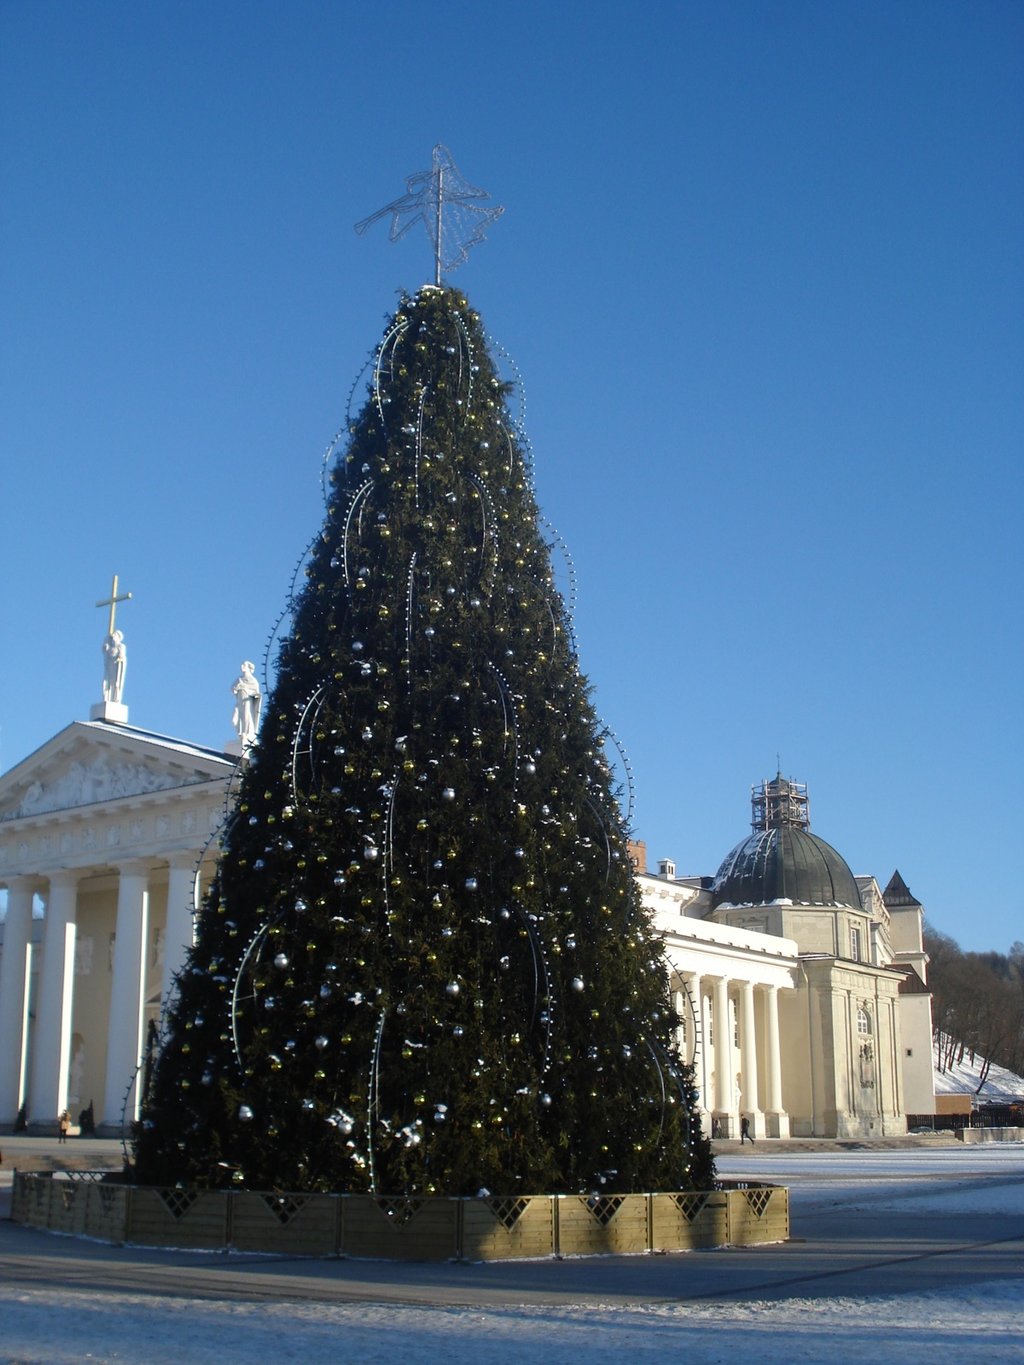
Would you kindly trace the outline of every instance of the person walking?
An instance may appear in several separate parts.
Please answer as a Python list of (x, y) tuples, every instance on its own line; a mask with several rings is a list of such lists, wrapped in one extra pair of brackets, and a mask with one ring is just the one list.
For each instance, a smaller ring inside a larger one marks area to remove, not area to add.
[(59, 1116), (59, 1143), (66, 1143), (70, 1127), (70, 1116), (69, 1112), (66, 1108)]
[(748, 1116), (743, 1116), (741, 1120), (741, 1147), (745, 1141), (749, 1141), (753, 1145), (754, 1141), (750, 1132), (750, 1122)]

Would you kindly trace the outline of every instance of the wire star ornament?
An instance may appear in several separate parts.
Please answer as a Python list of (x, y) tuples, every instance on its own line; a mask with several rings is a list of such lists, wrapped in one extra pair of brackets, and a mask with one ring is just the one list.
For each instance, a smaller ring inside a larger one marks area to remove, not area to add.
[(433, 245), (435, 264), (435, 285), (440, 286), (443, 272), (452, 271), (466, 260), (470, 249), (484, 240), (484, 229), (504, 212), (503, 206), (481, 204), (490, 198), (487, 192), (472, 185), (458, 171), (447, 148), (440, 143), (433, 148), (431, 169), (407, 176), (406, 193), (356, 224), (355, 231), (361, 235), (372, 225), (390, 215), (389, 241), (399, 241), (416, 223), (422, 223)]

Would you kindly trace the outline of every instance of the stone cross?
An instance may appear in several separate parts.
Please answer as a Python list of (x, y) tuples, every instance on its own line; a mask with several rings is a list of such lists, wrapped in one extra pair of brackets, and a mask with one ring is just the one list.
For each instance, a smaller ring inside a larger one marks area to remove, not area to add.
[(112, 582), (111, 596), (107, 599), (97, 601), (96, 607), (110, 606), (110, 610), (107, 634), (110, 636), (114, 635), (116, 606), (120, 602), (131, 600), (132, 596), (130, 592), (118, 595), (118, 577), (115, 573)]

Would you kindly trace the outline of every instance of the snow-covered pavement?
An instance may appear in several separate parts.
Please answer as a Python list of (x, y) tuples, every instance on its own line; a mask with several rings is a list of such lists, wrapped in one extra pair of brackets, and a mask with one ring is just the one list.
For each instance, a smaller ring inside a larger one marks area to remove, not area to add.
[(923, 1361), (943, 1353), (959, 1361), (1020, 1362), (1024, 1357), (1024, 1295), (1021, 1285), (983, 1284), (953, 1298), (944, 1293), (874, 1298), (793, 1298), (780, 1302), (649, 1304), (626, 1308), (597, 1306), (480, 1308), (416, 1308), (403, 1305), (240, 1304), (113, 1294), (99, 1298), (79, 1293), (0, 1289), (0, 1336), (4, 1362), (137, 1362), (141, 1365), (219, 1365), (239, 1361), (416, 1365), (452, 1359), (555, 1364), (582, 1359), (595, 1365), (677, 1358), (690, 1363), (848, 1360), (870, 1365), (890, 1365), (894, 1360)]
[[(211, 1260), (171, 1253), (136, 1253), (95, 1248), (95, 1280), (82, 1244), (9, 1227), (2, 1249), (21, 1248), (22, 1260), (0, 1259), (0, 1361), (13, 1362), (125, 1361), (148, 1365), (272, 1361), (416, 1364), (457, 1358), (529, 1363), (649, 1361), (677, 1355), (688, 1362), (797, 1361), (917, 1362), (942, 1353), (966, 1361), (1024, 1362), (1024, 1146), (997, 1149), (772, 1155), (756, 1150), (720, 1159), (721, 1175), (765, 1176), (791, 1185), (794, 1236), (806, 1238), (806, 1246), (746, 1253), (701, 1253), (671, 1258), (602, 1258), (600, 1262), (475, 1268), (394, 1269), (394, 1283), (405, 1285), (403, 1301), (382, 1301), (389, 1268), (339, 1265), (292, 1290), (284, 1277), (267, 1274), (260, 1294), (221, 1295)], [(769, 1292), (745, 1292), (732, 1268), (764, 1266), (758, 1280), (768, 1285), (770, 1266), (792, 1264), (802, 1271), (772, 1284)], [(874, 1264), (877, 1292), (848, 1292), (865, 1281), (849, 1269), (851, 1245), (863, 1264)], [(209, 1297), (174, 1290), (176, 1272), (194, 1286), (204, 1264), (210, 1267)], [(573, 1303), (563, 1300), (566, 1286), (590, 1285)], [(161, 1274), (167, 1277), (139, 1289), (141, 1271)], [(931, 1266), (942, 1287), (921, 1289)], [(987, 1256), (1000, 1273), (986, 1280)], [(338, 1285), (344, 1276), (347, 1299), (339, 1302)], [(515, 1285), (532, 1287), (514, 1302)], [(408, 1301), (414, 1282), (422, 1301)], [(563, 1286), (561, 1302), (547, 1291)]]

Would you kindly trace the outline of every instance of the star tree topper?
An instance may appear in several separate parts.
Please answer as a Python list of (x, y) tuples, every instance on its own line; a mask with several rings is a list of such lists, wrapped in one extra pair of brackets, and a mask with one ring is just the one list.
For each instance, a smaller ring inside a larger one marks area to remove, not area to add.
[(406, 181), (407, 193), (354, 225), (360, 235), (382, 218), (391, 215), (390, 241), (398, 241), (417, 223), (422, 223), (433, 244), (435, 261), (435, 285), (440, 286), (443, 272), (453, 270), (467, 259), (469, 249), (484, 240), (484, 228), (505, 212), (502, 206), (484, 206), (479, 202), (491, 198), (487, 192), (471, 185), (462, 177), (445, 146), (438, 144), (433, 148), (431, 170), (411, 174)]

